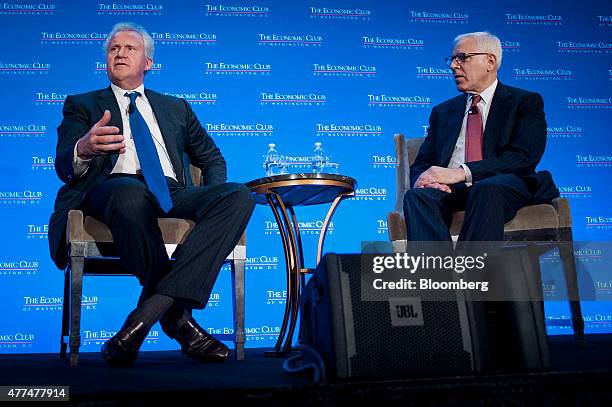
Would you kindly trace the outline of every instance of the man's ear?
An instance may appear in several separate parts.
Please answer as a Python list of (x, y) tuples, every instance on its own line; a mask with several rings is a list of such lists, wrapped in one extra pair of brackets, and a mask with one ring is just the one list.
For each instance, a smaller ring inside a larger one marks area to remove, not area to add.
[(498, 64), (497, 63), (496, 56), (493, 54), (488, 54), (487, 57), (487, 70), (488, 72), (493, 70), (497, 68)]
[(147, 71), (151, 69), (153, 64), (153, 59), (151, 58), (147, 58), (147, 62), (145, 67), (145, 71)]

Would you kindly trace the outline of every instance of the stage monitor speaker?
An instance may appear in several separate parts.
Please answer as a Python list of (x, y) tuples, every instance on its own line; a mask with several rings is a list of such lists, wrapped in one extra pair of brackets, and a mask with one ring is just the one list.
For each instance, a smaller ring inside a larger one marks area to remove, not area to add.
[(487, 352), (482, 370), (497, 372), (516, 372), (532, 370), (545, 370), (550, 368), (550, 356), (545, 323), (543, 295), (539, 259), (541, 254), (534, 250), (536, 245), (528, 244), (524, 249), (511, 248), (491, 258), (488, 264), (491, 283), (505, 292), (497, 294), (514, 300), (498, 301), (488, 301), (483, 304), (475, 303), (472, 307), (468, 302), (468, 308), (473, 312), (484, 312), (486, 316), (478, 318), (480, 324), (483, 319), (486, 330), (482, 339), (487, 341), (482, 346)]
[(300, 342), (318, 351), (325, 363), (328, 376), (341, 378), (358, 377), (400, 378), (414, 376), (456, 374), (473, 372), (475, 364), (465, 303), (456, 302), (422, 302), (416, 297), (396, 298), (386, 301), (363, 301), (361, 297), (361, 273), (369, 271), (361, 269), (361, 254), (326, 254), (303, 291), (301, 301)]
[[(325, 363), (327, 377), (341, 378), (401, 378), (469, 374), (475, 372), (514, 371), (528, 369), (540, 369), (548, 367), (548, 352), (541, 303), (529, 304), (467, 302), (460, 294), (455, 301), (423, 301), (413, 295), (378, 301), (364, 301), (361, 295), (361, 275), (373, 270), (362, 270), (363, 258), (364, 254), (326, 254), (302, 292), (301, 305), (300, 343), (316, 351)], [(534, 273), (525, 265), (524, 274)], [(513, 270), (516, 276), (523, 274)]]

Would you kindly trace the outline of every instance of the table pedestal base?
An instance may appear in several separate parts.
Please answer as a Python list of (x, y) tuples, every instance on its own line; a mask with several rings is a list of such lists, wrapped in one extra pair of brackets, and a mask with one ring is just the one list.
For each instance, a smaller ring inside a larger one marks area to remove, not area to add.
[[(287, 298), (283, 320), (274, 351), (269, 352), (269, 356), (286, 354), (291, 351), (291, 345), (296, 325), (299, 308), (299, 298), (301, 290), (301, 286), (304, 282), (304, 274), (313, 270), (304, 268), (304, 261), (302, 244), (299, 226), (293, 207), (285, 204), (281, 196), (271, 191), (266, 196), (277, 222), (281, 236), (285, 255), (287, 276)], [(327, 213), (320, 231), (317, 252), (316, 265), (320, 262), (326, 233), (332, 217), (341, 200), (348, 194), (340, 194), (333, 201)]]
[(304, 268), (304, 258), (299, 225), (293, 207), (298, 206), (331, 203), (320, 231), (317, 250), (316, 264), (320, 263), (327, 228), (333, 215), (341, 200), (346, 197), (354, 194), (356, 181), (349, 177), (330, 174), (289, 174), (264, 178), (252, 181), (247, 184), (255, 196), (256, 202), (262, 204), (267, 203), (272, 211), (277, 223), (283, 246), (286, 266), (287, 296), (283, 318), (278, 338), (273, 351), (265, 352), (266, 356), (281, 356), (290, 352), (299, 310), (299, 299), (301, 288), (305, 280), (305, 274), (312, 270)]

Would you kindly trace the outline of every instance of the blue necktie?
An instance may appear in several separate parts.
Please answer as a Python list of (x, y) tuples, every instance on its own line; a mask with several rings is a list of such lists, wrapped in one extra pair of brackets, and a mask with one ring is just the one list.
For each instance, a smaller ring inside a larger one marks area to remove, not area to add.
[(124, 96), (130, 97), (129, 114), (129, 118), (130, 126), (142, 172), (149, 189), (158, 200), (162, 209), (167, 213), (173, 206), (168, 187), (154, 142), (153, 137), (144, 119), (136, 106), (135, 99), (142, 94), (138, 92), (127, 93), (127, 91)]

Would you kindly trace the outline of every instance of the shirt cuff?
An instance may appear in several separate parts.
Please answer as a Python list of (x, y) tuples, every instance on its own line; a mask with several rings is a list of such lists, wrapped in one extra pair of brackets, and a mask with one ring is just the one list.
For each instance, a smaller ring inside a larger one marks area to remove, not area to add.
[(74, 158), (72, 163), (74, 175), (78, 178), (85, 174), (87, 172), (91, 159), (84, 160), (79, 157), (78, 158), (77, 149), (80, 139), (75, 145), (73, 152), (73, 156)]
[(473, 181), (472, 180), (472, 175), (471, 171), (467, 165), (465, 164), (461, 164), (461, 166), (463, 169), (465, 173), (465, 179), (466, 177), (465, 185), (469, 187), (472, 186)]

